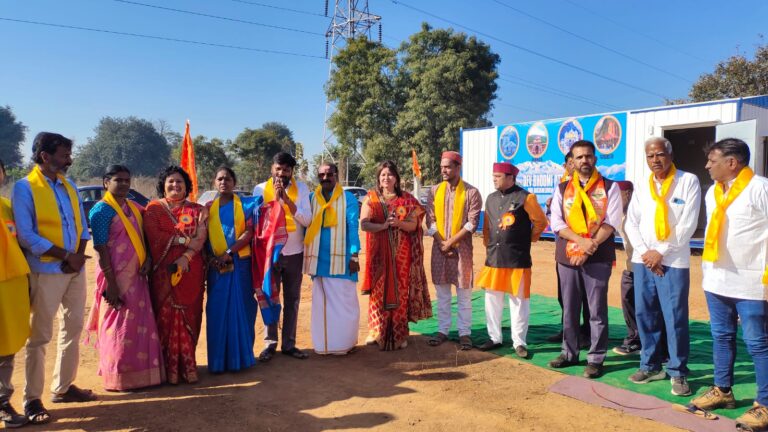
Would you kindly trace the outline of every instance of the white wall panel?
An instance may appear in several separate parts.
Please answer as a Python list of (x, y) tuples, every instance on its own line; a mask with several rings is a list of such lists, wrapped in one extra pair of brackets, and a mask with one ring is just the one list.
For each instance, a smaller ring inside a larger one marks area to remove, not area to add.
[(496, 149), (497, 145), (497, 130), (495, 126), (490, 128), (468, 130), (462, 131), (462, 143), (461, 150), (463, 159), (462, 176), (465, 181), (478, 188), (482, 195), (484, 203), (486, 197), (493, 192), (492, 175), (492, 164), (497, 161), (496, 157), (497, 153)]

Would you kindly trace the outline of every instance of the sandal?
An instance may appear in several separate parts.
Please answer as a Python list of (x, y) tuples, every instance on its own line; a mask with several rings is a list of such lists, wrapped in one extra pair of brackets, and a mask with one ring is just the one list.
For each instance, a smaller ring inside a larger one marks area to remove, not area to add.
[(28, 419), (30, 424), (37, 425), (49, 423), (51, 421), (51, 417), (48, 411), (44, 407), (40, 399), (35, 399), (27, 402), (24, 407), (24, 414)]
[(267, 347), (260, 353), (258, 357), (258, 361), (263, 362), (267, 362), (271, 360), (274, 355), (276, 351), (274, 347)]
[(448, 340), (448, 336), (440, 332), (437, 333), (437, 334), (428, 339), (428, 345), (435, 347), (440, 345)]
[(74, 385), (71, 385), (65, 393), (58, 394), (54, 394), (51, 398), (52, 403), (86, 402), (95, 401), (97, 398), (95, 394), (89, 389), (81, 389)]
[(460, 350), (470, 350), (473, 348), (473, 344), (471, 339), (468, 335), (464, 335), (459, 337), (459, 342)]
[(283, 350), (280, 352), (284, 355), (290, 356), (294, 358), (302, 360), (308, 358), (308, 354), (302, 351), (295, 347), (294, 347), (290, 349), (286, 351), (287, 350)]

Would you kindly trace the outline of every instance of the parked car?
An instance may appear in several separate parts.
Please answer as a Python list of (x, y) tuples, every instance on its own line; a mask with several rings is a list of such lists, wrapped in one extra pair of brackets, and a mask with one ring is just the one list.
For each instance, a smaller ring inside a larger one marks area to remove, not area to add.
[[(104, 192), (103, 186), (84, 186), (82, 187), (78, 187), (78, 195), (83, 202), (83, 206), (88, 224), (90, 223), (87, 217), (90, 211), (96, 203), (102, 199)], [(127, 197), (137, 203), (144, 207), (149, 203), (149, 199), (140, 193), (133, 189), (130, 189)]]
[[(197, 202), (198, 204), (205, 205), (209, 202), (213, 201), (218, 195), (218, 191), (212, 190), (208, 190), (203, 193), (198, 197)], [(252, 193), (250, 191), (237, 190), (233, 191), (240, 197), (245, 197), (252, 196)]]
[(430, 191), (433, 186), (434, 185), (426, 185), (421, 187), (419, 190), (419, 196), (415, 198), (417, 198), (421, 205), (426, 206), (428, 198)]
[(368, 192), (365, 188), (353, 186), (343, 186), (344, 191), (350, 192), (357, 198), (359, 211), (365, 198)]

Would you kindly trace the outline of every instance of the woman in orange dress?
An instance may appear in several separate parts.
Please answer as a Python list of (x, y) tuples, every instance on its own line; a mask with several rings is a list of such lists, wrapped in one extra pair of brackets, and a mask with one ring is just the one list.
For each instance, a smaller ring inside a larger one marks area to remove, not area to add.
[(168, 382), (174, 384), (183, 381), (193, 383), (198, 380), (195, 350), (201, 328), (203, 297), (205, 278), (205, 268), (202, 250), (207, 238), (207, 222), (208, 212), (205, 207), (187, 200), (191, 186), (191, 178), (181, 167), (170, 166), (160, 174), (157, 189), (160, 199), (150, 202), (146, 208), (144, 228), (153, 264), (150, 288), (161, 343)]
[(400, 184), (400, 176), (393, 161), (384, 161), (377, 167), (377, 187), (368, 192), (361, 209), (361, 228), (366, 232), (365, 257), (362, 286), (363, 294), (370, 294), (369, 305), (369, 335), (366, 342), (378, 344), (381, 350), (393, 350), (407, 347), (408, 321), (415, 322), (433, 316), (423, 263), (422, 222), (425, 212), (417, 200), (409, 193), (402, 191)]

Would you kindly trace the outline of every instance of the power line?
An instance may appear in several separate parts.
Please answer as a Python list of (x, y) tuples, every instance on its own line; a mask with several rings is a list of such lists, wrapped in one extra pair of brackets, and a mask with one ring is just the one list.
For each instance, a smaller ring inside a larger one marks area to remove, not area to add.
[(402, 6), (432, 17), (469, 31), (512, 47), (530, 54), (590, 75), (651, 95), (666, 99), (665, 95), (635, 85), (585, 68), (574, 64), (569, 63), (553, 57), (539, 53), (533, 50), (502, 39), (442, 17), (396, 0), (391, 0), (394, 4)]
[(522, 107), (515, 105), (500, 102), (496, 102), (493, 104), (497, 105), (509, 107), (520, 110), (530, 112), (536, 114), (542, 115), (549, 118), (553, 118), (557, 116), (550, 113), (541, 112), (539, 111), (533, 110), (529, 108)]
[(325, 36), (324, 34), (298, 29), (268, 24), (245, 20), (234, 18), (208, 14), (191, 11), (172, 8), (126, 0), (112, 0), (116, 2), (151, 8), (197, 16), (247, 24), (281, 30), (320, 36)]
[(296, 13), (327, 18), (324, 14), (300, 10), (277, 6), (256, 2), (251, 1), (239, 0), (231, 0), (231, 1), (250, 5), (281, 10)]
[(500, 76), (499, 80), (503, 81), (542, 92), (551, 94), (580, 102), (615, 110), (619, 110), (620, 107), (603, 102), (551, 87), (540, 84), (517, 77), (511, 76), (509, 77), (521, 81), (519, 82)]
[(660, 72), (684, 81), (690, 84), (692, 82), (687, 78), (656, 66), (652, 64), (624, 53), (595, 41), (582, 36), (567, 29), (554, 24), (505, 3), (499, 0), (491, 0), (494, 2), (529, 18), (536, 21), (565, 33), (571, 36), (608, 51), (622, 57)]
[(571, 0), (564, 0), (564, 1), (593, 15), (601, 19), (602, 20), (610, 22), (623, 30), (627, 30), (644, 37), (661, 45), (702, 62), (708, 62), (702, 58), (669, 44), (662, 40), (630, 27), (626, 27), (625, 23), (619, 22), (607, 16), (601, 14), (578, 3)]
[(69, 25), (17, 19), (0, 17), (0, 20), (28, 24), (86, 31), (126, 36), (174, 42), (213, 47), (224, 48), (246, 51), (259, 52), (263, 53), (285, 55), (309, 58), (326, 59), (322, 56), (318, 56), (314, 55), (282, 51), (232, 45), (182, 39), (134, 33), (116, 31)]

